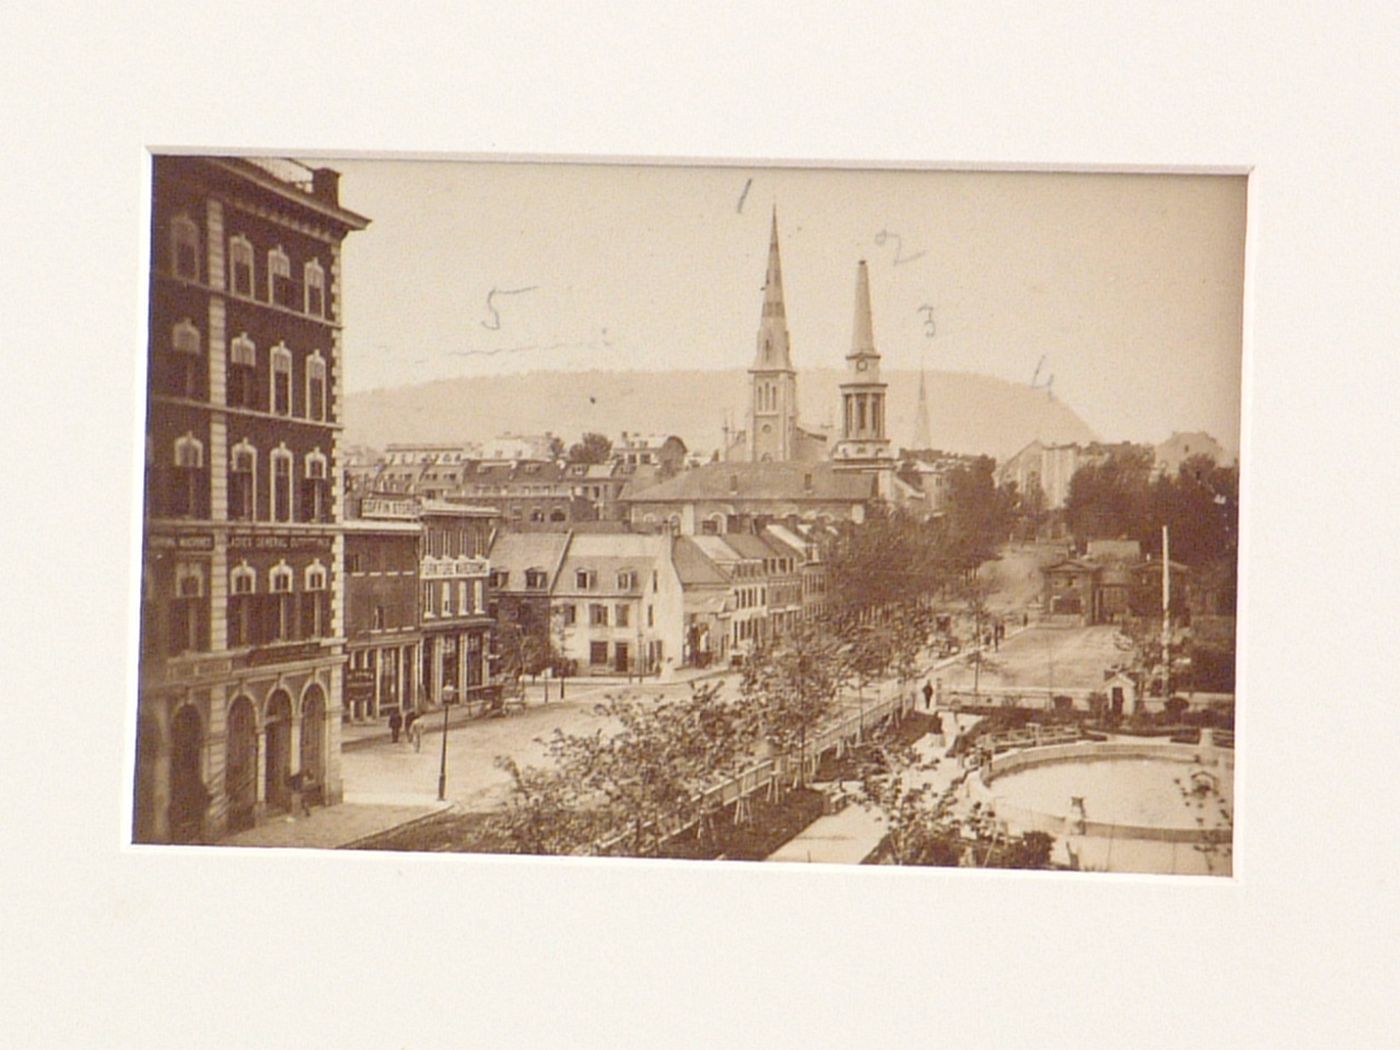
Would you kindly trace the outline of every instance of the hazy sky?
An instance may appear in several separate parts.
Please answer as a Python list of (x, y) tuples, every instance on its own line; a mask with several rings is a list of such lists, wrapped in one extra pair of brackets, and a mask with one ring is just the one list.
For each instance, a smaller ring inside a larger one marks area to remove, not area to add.
[(851, 337), (856, 262), (869, 261), (876, 343), (889, 369), (925, 367), (1045, 384), (1105, 439), (1161, 441), (1173, 430), (1207, 430), (1231, 450), (1238, 449), (1245, 203), (1244, 177), (836, 170), (346, 160), (324, 162), (342, 171), (341, 202), (373, 220), (344, 249), (347, 391), (397, 386), (451, 377), (550, 369), (746, 368), (752, 361), (761, 304), (771, 207), (777, 205), (788, 320), (795, 367), (840, 367)]

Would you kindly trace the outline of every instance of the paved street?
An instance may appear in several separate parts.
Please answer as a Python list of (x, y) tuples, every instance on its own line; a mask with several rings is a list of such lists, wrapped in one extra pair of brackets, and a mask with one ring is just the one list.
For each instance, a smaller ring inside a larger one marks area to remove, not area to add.
[[(1079, 627), (1047, 627), (1033, 626), (1002, 641), (998, 651), (987, 651), (980, 678), (981, 687), (1018, 687), (1091, 689), (1101, 686), (1105, 668), (1124, 659), (1125, 654), (1115, 646), (1116, 628), (1109, 626)], [(975, 671), (963, 660), (941, 672), (945, 687), (957, 689), (972, 689)]]
[[(643, 696), (679, 695), (691, 689), (688, 682), (632, 684), (586, 684), (569, 681), (566, 702), (557, 701), (557, 683), (550, 687), (551, 702), (544, 704), (542, 687), (531, 689), (525, 711), (501, 717), (476, 719), (453, 727), (448, 732), (447, 796), (466, 812), (498, 809), (506, 799), (509, 776), (495, 766), (496, 755), (509, 755), (522, 765), (543, 764), (546, 751), (537, 739), (549, 737), (556, 728), (566, 733), (588, 733), (604, 724), (592, 709), (609, 695), (623, 692)], [(402, 738), (399, 744), (390, 743), (386, 730), (382, 741), (342, 752), (342, 772), (347, 800), (385, 800), (405, 796), (436, 798), (442, 740), (430, 717), (420, 753)], [(737, 673), (705, 680), (722, 682), (727, 690), (737, 689)]]
[(990, 583), (994, 589), (987, 603), (993, 613), (1015, 616), (1041, 596), (1043, 587), (1040, 568), (1065, 556), (1064, 543), (1038, 543), (1008, 546), (1001, 551), (999, 558), (985, 563), (979, 568), (979, 576)]

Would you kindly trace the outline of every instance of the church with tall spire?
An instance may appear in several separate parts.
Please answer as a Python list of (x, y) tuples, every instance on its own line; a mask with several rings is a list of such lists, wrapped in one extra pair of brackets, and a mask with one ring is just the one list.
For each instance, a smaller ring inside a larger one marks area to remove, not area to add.
[(852, 342), (846, 357), (846, 376), (840, 386), (842, 406), (842, 434), (832, 451), (832, 458), (838, 467), (884, 471), (893, 469), (894, 457), (886, 431), (887, 422), (886, 401), (887, 386), (880, 376), (880, 355), (875, 346), (867, 264), (860, 259), (857, 272)]
[(802, 426), (798, 419), (797, 374), (792, 362), (783, 290), (776, 206), (772, 214), (769, 250), (754, 360), (750, 369), (750, 401), (745, 429), (727, 434), (725, 458), (733, 462), (816, 462), (826, 458), (826, 436)]

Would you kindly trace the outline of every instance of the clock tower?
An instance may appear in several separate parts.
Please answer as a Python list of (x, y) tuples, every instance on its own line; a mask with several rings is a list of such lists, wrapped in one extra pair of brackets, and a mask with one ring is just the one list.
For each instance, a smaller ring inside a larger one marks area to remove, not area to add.
[(846, 357), (846, 379), (840, 386), (842, 401), (842, 435), (832, 451), (832, 459), (838, 467), (885, 470), (893, 468), (894, 459), (886, 433), (886, 384), (880, 379), (880, 356), (874, 345), (872, 316), (867, 265), (863, 259), (858, 263), (852, 346)]

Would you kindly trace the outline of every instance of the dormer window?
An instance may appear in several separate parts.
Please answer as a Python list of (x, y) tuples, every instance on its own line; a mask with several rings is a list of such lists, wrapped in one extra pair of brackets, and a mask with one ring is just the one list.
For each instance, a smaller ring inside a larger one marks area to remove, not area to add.
[(546, 574), (544, 570), (540, 569), (528, 569), (525, 574), (526, 586), (529, 589), (543, 589), (546, 585)]
[(195, 222), (187, 214), (179, 214), (172, 220), (171, 229), (173, 270), (177, 277), (195, 281), (199, 280), (199, 230)]
[(630, 571), (620, 571), (617, 576), (617, 588), (621, 591), (629, 591), (634, 588), (636, 582), (634, 573)]
[(588, 590), (592, 589), (593, 585), (594, 574), (589, 570), (576, 570), (576, 587), (580, 590)]

